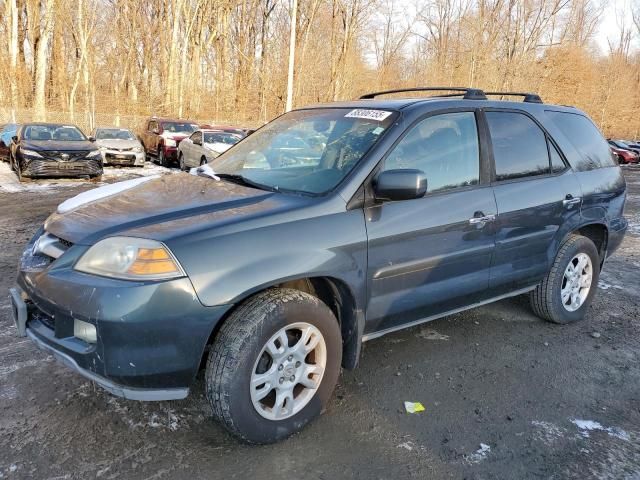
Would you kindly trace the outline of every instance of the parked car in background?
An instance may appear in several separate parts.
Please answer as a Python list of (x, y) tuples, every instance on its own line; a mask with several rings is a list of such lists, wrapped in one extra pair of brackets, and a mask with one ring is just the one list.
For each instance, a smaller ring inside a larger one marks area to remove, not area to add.
[(103, 158), (103, 164), (107, 165), (130, 166), (144, 167), (145, 157), (144, 149), (141, 143), (132, 131), (126, 128), (110, 127), (100, 127), (94, 129), (91, 134), (100, 150)]
[(240, 141), (243, 137), (238, 134), (215, 130), (199, 129), (190, 136), (181, 141), (178, 147), (178, 160), (180, 168), (184, 170), (204, 164), (221, 154)]
[(629, 150), (636, 153), (636, 154), (640, 154), (640, 147), (635, 147), (622, 140), (607, 139), (609, 140), (607, 140), (609, 144), (610, 145), (620, 149)]
[(19, 128), (12, 140), (10, 151), (10, 162), (20, 181), (27, 179), (39, 177), (88, 177), (96, 181), (100, 181), (103, 170), (102, 156), (95, 142), (88, 139), (80, 129), (73, 125), (46, 123), (26, 123)]
[(16, 133), (20, 125), (15, 123), (7, 123), (9, 124), (0, 125), (0, 160), (5, 161), (5, 162), (9, 161), (9, 154), (12, 138)]
[(201, 124), (200, 128), (204, 129), (221, 131), (241, 135), (243, 138), (255, 132), (255, 129), (251, 129), (246, 127), (227, 125), (205, 124)]
[(611, 151), (615, 155), (617, 159), (619, 164), (627, 164), (638, 163), (640, 160), (640, 155), (634, 151), (620, 148), (614, 146), (610, 144)]
[(146, 155), (155, 157), (162, 166), (169, 167), (177, 161), (178, 144), (199, 128), (197, 123), (187, 120), (151, 117), (146, 122), (141, 138)]
[[(111, 393), (134, 400), (175, 400), (187, 397), (202, 366), (206, 394), (215, 418), (239, 439), (252, 443), (272, 443), (300, 430), (327, 408), (342, 367), (350, 369), (357, 365), (363, 343), (386, 334), (507, 297), (528, 294), (533, 313), (558, 325), (580, 321), (589, 312), (604, 262), (621, 245), (628, 223), (623, 214), (626, 195), (625, 178), (595, 124), (577, 108), (544, 104), (537, 95), (526, 94), (524, 102), (489, 101), (482, 90), (458, 88), (459, 98), (443, 97), (415, 98), (374, 99), (371, 93), (359, 101), (337, 102), (287, 112), (209, 163), (217, 178), (178, 174), (132, 180), (86, 192), (61, 204), (25, 246), (11, 298), (17, 331)], [(310, 159), (306, 148), (288, 150), (291, 162), (257, 168), (248, 159), (289, 147), (292, 136), (303, 142), (320, 134), (327, 139), (321, 152)]]

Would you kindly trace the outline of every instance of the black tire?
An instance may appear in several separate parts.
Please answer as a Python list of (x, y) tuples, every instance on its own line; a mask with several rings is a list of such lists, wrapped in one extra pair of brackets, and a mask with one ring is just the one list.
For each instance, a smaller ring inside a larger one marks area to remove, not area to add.
[[(530, 295), (530, 302), (533, 312), (539, 317), (554, 323), (563, 324), (575, 322), (583, 319), (597, 290), (600, 268), (600, 257), (596, 247), (592, 241), (586, 237), (573, 234), (567, 238), (560, 248), (549, 272), (543, 280)], [(589, 256), (592, 266), (592, 277), (590, 289), (586, 298), (581, 306), (574, 311), (567, 310), (562, 303), (561, 292), (565, 270), (572, 259), (580, 253), (584, 253)]]
[(159, 146), (158, 149), (158, 162), (161, 166), (165, 167), (169, 167), (168, 166), (166, 163), (166, 158), (164, 154), (164, 150), (162, 146)]
[(181, 171), (186, 171), (187, 169), (184, 163), (184, 158), (182, 152), (180, 152), (178, 158), (179, 156), (179, 167)]
[(200, 162), (200, 166), (207, 164), (208, 162), (206, 158), (206, 157), (202, 156)]
[[(331, 310), (322, 302), (312, 295), (291, 289), (271, 289), (255, 295), (239, 306), (226, 320), (216, 338), (208, 359), (205, 376), (207, 397), (213, 410), (214, 415), (228, 431), (246, 443), (257, 444), (267, 444), (281, 440), (300, 430), (323, 411), (333, 391), (339, 375), (342, 355), (342, 341), (339, 325)], [(297, 413), (282, 420), (269, 420), (258, 413), (251, 400), (250, 381), (257, 359), (268, 340), (283, 327), (301, 321), (311, 324), (320, 331), (325, 340), (327, 357), (325, 371), (319, 386), (307, 404)]]

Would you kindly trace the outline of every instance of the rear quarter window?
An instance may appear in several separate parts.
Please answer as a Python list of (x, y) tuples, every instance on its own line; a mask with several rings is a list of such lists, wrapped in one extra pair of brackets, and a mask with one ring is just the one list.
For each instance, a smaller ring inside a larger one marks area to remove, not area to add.
[(577, 151), (580, 155), (576, 164), (576, 159), (572, 163), (572, 167), (578, 171), (586, 171), (605, 167), (616, 166), (608, 144), (598, 129), (590, 119), (584, 115), (566, 112), (550, 111), (546, 111), (547, 115)]

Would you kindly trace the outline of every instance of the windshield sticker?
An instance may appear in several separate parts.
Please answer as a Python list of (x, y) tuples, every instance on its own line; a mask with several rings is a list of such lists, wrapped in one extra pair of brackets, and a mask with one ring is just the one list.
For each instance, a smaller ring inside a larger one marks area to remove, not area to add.
[(362, 109), (354, 109), (344, 116), (347, 118), (358, 118), (369, 119), (378, 121), (382, 121), (393, 113), (389, 111), (380, 110)]
[(75, 127), (68, 125), (67, 125), (63, 125), (62, 128), (66, 128), (71, 129)]
[(378, 135), (382, 133), (384, 130), (384, 128), (382, 127), (377, 127), (372, 132), (374, 135)]

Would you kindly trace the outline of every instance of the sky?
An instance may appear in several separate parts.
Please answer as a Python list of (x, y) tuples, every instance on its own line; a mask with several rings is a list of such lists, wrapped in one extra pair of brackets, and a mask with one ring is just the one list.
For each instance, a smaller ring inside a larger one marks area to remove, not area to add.
[(595, 39), (602, 52), (605, 53), (608, 51), (608, 40), (616, 41), (618, 37), (620, 29), (619, 23), (624, 17), (628, 28), (632, 26), (631, 13), (631, 5), (630, 0), (602, 0), (606, 4), (601, 22), (597, 33)]

